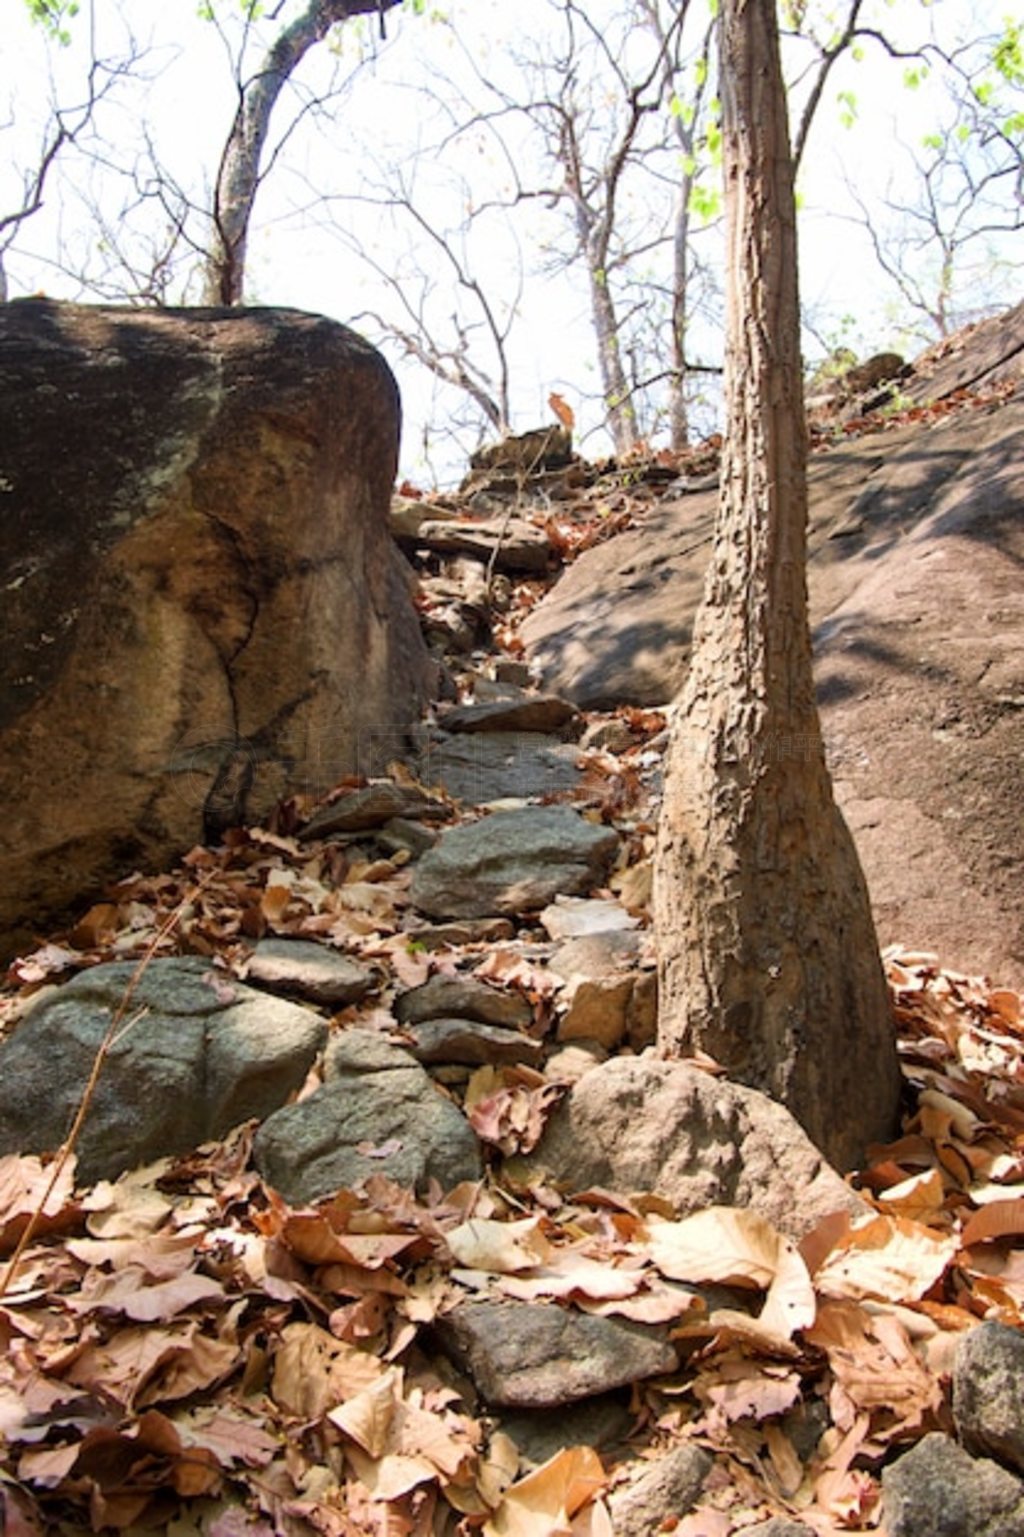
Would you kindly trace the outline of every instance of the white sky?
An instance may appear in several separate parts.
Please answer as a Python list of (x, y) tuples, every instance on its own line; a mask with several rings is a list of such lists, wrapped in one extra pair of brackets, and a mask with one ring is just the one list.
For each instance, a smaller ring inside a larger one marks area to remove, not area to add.
[[(411, 150), (436, 138), (420, 92), (457, 67), (460, 43), (488, 70), (509, 71), (509, 48), (542, 35), (548, 13), (543, 0), (452, 0), (444, 9), (448, 25), (393, 11), (388, 18), (389, 41), (351, 83), (332, 124), (308, 120), (284, 149), (280, 164), (260, 194), (250, 255), (251, 290), (256, 301), (319, 311), (345, 321), (380, 301), (374, 280), (321, 221), (295, 217), (294, 209), (317, 191), (365, 188), (373, 178), (372, 154), (412, 167)], [(883, 194), (895, 168), (894, 143), (916, 143), (935, 123), (936, 107), (930, 84), (915, 93), (902, 86), (903, 66), (870, 47), (861, 63), (845, 62), (835, 69), (822, 102), (802, 175), (801, 275), (805, 308), (836, 340), (845, 339), (861, 354), (900, 343), (892, 316), (893, 294), (874, 266), (864, 233), (838, 216), (851, 205), (843, 183), (851, 177), (870, 204)], [(193, 1), (96, 0), (105, 51), (118, 52), (123, 38), (122, 15), (149, 48), (144, 110), (132, 94), (105, 119), (107, 136), (117, 154), (152, 131), (164, 162), (183, 183), (208, 187), (235, 106), (229, 57), (213, 26), (197, 18)], [(572, 277), (533, 278), (524, 292), (512, 355), (517, 430), (547, 419), (546, 395), (556, 388), (576, 404), (584, 426), (588, 418), (580, 398), (595, 386), (588, 345), (585, 279), (579, 271)], [(7, 0), (8, 26), (0, 60), (0, 121), (7, 126), (0, 155), (0, 214), (15, 205), (17, 168), (31, 164), (46, 110), (48, 56), (40, 33), (27, 22), (21, 0)], [(7, 264), (12, 294), (41, 290), (57, 297), (91, 297), (47, 261), (60, 229), (69, 248), (83, 255), (89, 238), (74, 199), (89, 180), (79, 163), (72, 186), (55, 183), (46, 208), (29, 226)], [(875, 1), (890, 36), (919, 39), (923, 26), (998, 31), (1008, 0), (938, 0), (928, 9), (918, 0)], [(407, 421), (402, 470), (416, 480), (460, 470), (460, 455), (423, 463), (417, 450), (423, 420), (453, 407), (440, 397), (421, 367), (384, 345), (402, 388)], [(338, 215), (355, 221), (367, 245), (385, 262), (399, 259), (396, 237), (387, 224), (349, 206)], [(500, 291), (505, 258), (500, 238), (476, 249), (474, 275)], [(57, 57), (65, 94), (81, 76), (80, 43), (86, 41), (84, 12), (73, 24), (77, 45)], [(336, 63), (322, 47), (305, 60), (298, 84), (315, 89)], [(431, 181), (458, 156), (417, 172), (429, 208), (439, 208), (447, 194)], [(470, 187), (490, 176), (486, 144), (460, 158)], [(852, 130), (840, 126), (839, 90), (856, 91), (859, 115)], [(521, 238), (528, 242), (551, 228), (541, 210)], [(591, 15), (609, 12), (616, 0), (592, 0)], [(714, 354), (718, 337), (707, 335), (694, 350)], [(584, 451), (602, 452), (600, 439), (589, 439)], [(1007, 284), (1006, 304), (1019, 298), (1019, 272), (1016, 292)], [(346, 38), (341, 62), (351, 53), (355, 38)]]

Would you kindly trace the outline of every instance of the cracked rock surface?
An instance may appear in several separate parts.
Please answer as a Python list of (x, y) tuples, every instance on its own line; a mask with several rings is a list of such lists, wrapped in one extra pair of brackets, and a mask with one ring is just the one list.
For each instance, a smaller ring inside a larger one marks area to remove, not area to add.
[[(28, 931), (121, 874), (162, 863), (232, 826), (259, 821), (284, 795), (324, 792), (341, 777), (392, 757), (431, 689), (433, 674), (387, 519), (397, 455), (399, 408), (395, 382), (379, 354), (340, 324), (292, 310), (136, 310), (29, 300), (0, 308), (0, 410), (4, 423), (4, 517), (0, 527), (5, 642), (0, 662), (0, 799), (7, 809), (0, 844), (0, 950), (8, 956), (22, 947)], [(60, 455), (40, 453), (39, 444), (60, 443)]]

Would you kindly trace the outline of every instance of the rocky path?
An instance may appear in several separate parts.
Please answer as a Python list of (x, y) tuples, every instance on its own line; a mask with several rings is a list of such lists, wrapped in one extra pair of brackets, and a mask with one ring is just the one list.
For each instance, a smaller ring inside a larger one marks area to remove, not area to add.
[[(8, 1257), (0, 1313), (8, 1353), (0, 1366), (5, 1530), (159, 1530), (211, 1536), (484, 1532), (485, 1537), (796, 1535), (885, 1530), (892, 1537), (1011, 1533), (1024, 1527), (1022, 1095), (1018, 1065), (1024, 1025), (1019, 995), (940, 970), (934, 958), (892, 954), (888, 964), (908, 1091), (904, 1135), (849, 1182), (830, 1170), (782, 1108), (723, 1079), (713, 1062), (662, 1063), (653, 1052), (657, 1004), (648, 910), (664, 713), (632, 704), (596, 713), (535, 685), (516, 636), (560, 546), (599, 541), (680, 469), (590, 478), (570, 462), (526, 488), (521, 467), (508, 470), (516, 494), (552, 499), (561, 484), (598, 516), (513, 519), (487, 504), (503, 466), (488, 465), (472, 524), (406, 497), (395, 508), (420, 567), (424, 627), (446, 672), (448, 696), (386, 776), (338, 784), (321, 803), (288, 802), (266, 828), (239, 829), (165, 873), (138, 874), (12, 967), (0, 1004), (0, 1237)], [(87, 1110), (64, 1168), (41, 1163), (65, 1138), (86, 1093)]]

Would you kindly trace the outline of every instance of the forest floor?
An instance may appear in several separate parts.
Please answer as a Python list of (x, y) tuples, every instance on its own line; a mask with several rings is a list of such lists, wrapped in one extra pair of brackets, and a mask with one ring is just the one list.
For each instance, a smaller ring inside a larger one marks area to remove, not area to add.
[[(682, 1537), (724, 1537), (781, 1514), (822, 1535), (881, 1528), (881, 1468), (932, 1429), (951, 1431), (950, 1374), (958, 1340), (982, 1319), (1024, 1324), (1024, 1013), (1019, 993), (943, 969), (937, 957), (891, 950), (885, 959), (907, 1096), (902, 1134), (850, 1178), (872, 1209), (867, 1219), (829, 1218), (795, 1245), (750, 1212), (719, 1207), (679, 1219), (654, 1192), (563, 1191), (550, 1184), (516, 1187), (503, 1178), (501, 1156), (535, 1146), (565, 1085), (536, 1068), (485, 1065), (445, 1084), (485, 1147), (491, 1171), (480, 1183), (415, 1195), (380, 1176), (310, 1208), (291, 1209), (251, 1165), (252, 1125), (193, 1154), (76, 1190), (73, 1146), (55, 1161), (15, 1154), (0, 1160), (0, 1326), (7, 1352), (0, 1367), (1, 1495), (8, 1535), (116, 1530), (228, 1537), (477, 1532), (487, 1537), (602, 1537), (616, 1530), (616, 1500), (654, 1459), (682, 1446), (702, 1447), (714, 1460), (696, 1506), (685, 1514), (652, 1511), (651, 1524)], [(320, 940), (378, 968), (381, 983), (369, 1001), (329, 1015), (332, 1033), (358, 1024), (402, 1040), (394, 1000), (435, 974), (478, 976), (529, 1001), (536, 1038), (553, 1041), (565, 1002), (540, 956), (547, 935), (535, 912), (513, 915), (506, 939), (424, 946), (409, 896), (410, 854), (300, 835), (315, 807), (295, 799), (267, 827), (236, 830), (221, 847), (193, 849), (175, 870), (135, 875), (12, 967), (0, 998), (0, 1022), (13, 1029), (39, 990), (102, 962), (197, 954), (226, 979), (242, 975), (253, 944), (266, 935)], [(683, 1363), (671, 1376), (635, 1382), (625, 1395), (629, 1433), (612, 1448), (573, 1444), (531, 1463), (439, 1351), (431, 1325), (467, 1292), (604, 1312), (668, 1327)], [(649, 709), (585, 717), (582, 764), (572, 787), (547, 795), (619, 830), (622, 853), (606, 888), (593, 893), (646, 931), (664, 714)], [(619, 477), (620, 512), (555, 524), (563, 546), (582, 548), (624, 523), (657, 462)], [(494, 655), (515, 660), (518, 627), (543, 584), (514, 582), (492, 628)], [(481, 813), (417, 778), (416, 762), (391, 764), (387, 781), (424, 790), (452, 825)], [(463, 694), (490, 664), (477, 653), (455, 677)], [(699, 1288), (727, 1287), (747, 1298), (744, 1308), (726, 1307)], [(335, 786), (328, 804), (363, 782)]]

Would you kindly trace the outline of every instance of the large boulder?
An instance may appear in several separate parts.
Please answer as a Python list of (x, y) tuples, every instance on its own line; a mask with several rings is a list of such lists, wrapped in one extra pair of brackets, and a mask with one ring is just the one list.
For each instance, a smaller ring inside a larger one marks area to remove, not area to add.
[[(834, 443), (810, 458), (809, 584), (820, 707), (837, 797), (851, 828), (870, 888), (880, 940), (939, 950), (942, 962), (1018, 985), (1024, 978), (1024, 921), (1015, 878), (1024, 854), (1024, 586), (1019, 577), (1024, 554), (1024, 387), (1010, 399)], [(717, 493), (707, 489), (669, 498), (645, 515), (643, 524), (582, 554), (528, 618), (521, 632), (546, 687), (587, 708), (669, 703), (685, 675), (692, 621), (702, 591)], [(1024, 305), (995, 325), (980, 326), (942, 358), (926, 357), (904, 389), (931, 401), (965, 384), (1008, 387), (1023, 374)]]
[(3, 421), (0, 512), (0, 577), (4, 592), (4, 645), (0, 661), (0, 944), (9, 954), (34, 928), (107, 880), (142, 864), (157, 865), (201, 839), (262, 816), (282, 795), (324, 791), (347, 772), (369, 770), (398, 751), (431, 681), (431, 670), (387, 519), (397, 452), (399, 407), (395, 382), (379, 354), (346, 328), (322, 318), (284, 310), (131, 310), (30, 300), (0, 307), (0, 415)]

